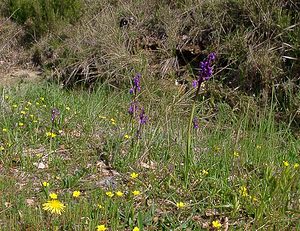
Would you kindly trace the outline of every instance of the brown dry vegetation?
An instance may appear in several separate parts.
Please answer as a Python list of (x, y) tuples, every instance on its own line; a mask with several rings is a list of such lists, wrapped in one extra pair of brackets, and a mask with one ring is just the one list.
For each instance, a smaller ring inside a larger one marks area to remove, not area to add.
[(299, 15), (300, 5), (299, 1), (287, 0), (265, 1), (261, 0), (191, 1), (163, 1), (151, 0), (146, 3), (138, 1), (84, 0), (85, 6), (80, 20), (76, 23), (66, 25), (56, 25), (56, 29), (28, 45), (22, 39), (26, 34), (22, 28), (5, 19), (5, 23), (10, 29), (1, 36), (1, 44), (10, 44), (2, 54), (8, 54), (9, 58), (5, 56), (1, 60), (8, 60), (9, 65), (30, 63), (43, 70), (47, 75), (69, 87), (82, 83), (90, 87), (95, 83), (106, 81), (117, 87), (124, 83), (134, 72), (141, 72), (151, 80), (162, 82), (166, 80), (184, 79), (191, 81), (197, 73), (197, 68), (199, 63), (208, 52), (215, 51), (217, 55), (216, 72), (218, 76), (207, 92), (216, 101), (226, 101), (233, 107), (239, 107), (241, 95), (249, 97), (254, 96), (258, 106), (270, 101), (270, 96), (274, 91), (280, 118), (299, 117), (299, 74), (299, 58), (300, 36)]

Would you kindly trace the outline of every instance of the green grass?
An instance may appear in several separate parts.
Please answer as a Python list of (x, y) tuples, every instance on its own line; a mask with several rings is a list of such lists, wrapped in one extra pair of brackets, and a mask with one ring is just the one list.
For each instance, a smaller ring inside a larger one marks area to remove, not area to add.
[[(196, 103), (196, 113), (201, 118), (209, 117), (200, 121), (200, 129), (192, 131), (192, 147), (188, 183), (185, 182), (184, 161), (188, 120), (192, 101), (186, 96), (157, 89), (153, 92), (150, 84), (142, 82), (143, 91), (139, 97), (142, 101), (149, 119), (143, 131), (141, 139), (135, 139), (136, 124), (127, 113), (130, 97), (127, 91), (114, 90), (104, 85), (90, 93), (83, 91), (64, 91), (53, 85), (44, 83), (40, 85), (24, 85), (2, 89), (1, 99), (0, 136), (1, 155), (0, 162), (0, 218), (1, 230), (96, 230), (97, 225), (103, 224), (110, 230), (132, 230), (135, 226), (143, 230), (205, 230), (212, 229), (212, 221), (220, 221), (222, 231), (228, 226), (229, 230), (300, 230), (299, 213), (299, 170), (296, 163), (300, 163), (299, 156), (300, 141), (295, 138), (286, 125), (275, 123), (272, 106), (250, 114), (250, 107), (243, 113), (236, 113), (225, 103), (217, 104), (218, 110), (207, 110), (210, 104), (209, 98)], [(57, 193), (59, 199), (66, 207), (60, 216), (43, 210), (43, 204), (49, 200), (49, 193)], [(57, 108), (60, 112), (52, 126), (51, 119), (51, 108)], [(120, 191), (124, 193), (123, 197), (114, 196), (110, 198), (105, 194), (109, 191), (113, 192)], [(77, 198), (72, 198), (72, 192), (79, 190), (82, 194)], [(46, 133), (51, 131), (58, 136), (52, 138), (47, 137)], [(129, 176), (133, 171), (139, 174), (135, 180)], [(136, 197), (131, 193), (136, 189), (142, 193)], [(186, 206), (179, 208), (175, 205), (180, 201)], [(43, 187), (42, 182), (50, 182), (48, 187)], [(125, 135), (131, 136), (128, 140)]]

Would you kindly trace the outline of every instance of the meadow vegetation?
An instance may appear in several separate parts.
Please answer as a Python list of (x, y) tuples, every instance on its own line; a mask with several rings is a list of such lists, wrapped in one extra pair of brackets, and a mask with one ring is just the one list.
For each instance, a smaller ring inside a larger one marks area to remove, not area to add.
[[(50, 0), (5, 0), (0, 5), (2, 32), (0, 36), (1, 62), (3, 70), (9, 64), (21, 68), (35, 68), (40, 70), (44, 78), (38, 83), (21, 83), (11, 86), (1, 87), (0, 110), (0, 230), (167, 230), (299, 230), (300, 172), (300, 100), (299, 51), (300, 46), (299, 3), (291, 0), (259, 1), (234, 0), (216, 1), (194, 1), (190, 0), (162, 1), (150, 0), (147, 7), (143, 1), (83, 0), (65, 2), (67, 7), (62, 6), (62, 1)], [(175, 86), (175, 80), (184, 83)]]

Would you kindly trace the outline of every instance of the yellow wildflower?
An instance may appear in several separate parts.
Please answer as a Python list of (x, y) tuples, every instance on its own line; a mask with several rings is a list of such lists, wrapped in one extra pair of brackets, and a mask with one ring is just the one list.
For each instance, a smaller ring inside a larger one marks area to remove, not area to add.
[(177, 202), (176, 204), (177, 208), (179, 208), (180, 209), (185, 207), (187, 205), (183, 202)]
[(21, 127), (24, 126), (24, 123), (20, 122), (17, 124)]
[(54, 214), (58, 214), (61, 215), (61, 214), (64, 210), (64, 209), (66, 206), (58, 200), (54, 199), (55, 200), (51, 200), (47, 202), (42, 205), (43, 206), (43, 210), (50, 211), (50, 213)]
[(262, 147), (261, 145), (257, 145), (256, 148), (260, 150)]
[(141, 230), (137, 227), (133, 227), (135, 228), (131, 231), (139, 231)]
[(81, 192), (79, 191), (74, 191), (72, 195), (74, 195), (72, 196), (76, 198), (80, 196)]
[(124, 135), (125, 140), (126, 139), (129, 139), (130, 137), (130, 136), (126, 134), (127, 135)]
[(294, 169), (295, 169), (299, 168), (299, 164), (297, 163), (294, 164)]
[(42, 101), (45, 101), (45, 98), (44, 97), (40, 97), (41, 102)]
[(49, 183), (45, 181), (41, 184), (45, 187), (49, 187)]
[(239, 153), (236, 151), (234, 151), (233, 156), (235, 157), (239, 157)]
[(131, 193), (135, 196), (137, 196), (141, 194), (141, 192), (140, 191), (136, 190)]
[(55, 193), (50, 193), (49, 196), (51, 199), (57, 199), (57, 194)]
[(54, 133), (50, 132), (46, 132), (46, 136), (48, 137), (55, 138), (57, 135)]
[(104, 207), (100, 204), (99, 204), (96, 206), (100, 209), (102, 209)]
[(104, 231), (108, 229), (104, 226), (106, 225), (98, 225), (97, 227), (97, 231)]
[(124, 193), (120, 191), (118, 191), (114, 194), (116, 194), (116, 196), (121, 197), (125, 194)]
[(3, 132), (7, 132), (9, 130), (7, 128), (3, 128), (2, 130)]
[(283, 161), (283, 165), (286, 167), (290, 166), (289, 165), (289, 162), (287, 161)]
[(202, 174), (204, 175), (208, 175), (209, 172), (208, 171), (204, 169), (203, 171), (202, 169)]
[(137, 178), (139, 174), (134, 172), (130, 174), (130, 175), (132, 179), (136, 179)]
[(70, 109), (70, 107), (67, 106), (66, 109), (68, 112)]
[(112, 125), (116, 125), (116, 123), (115, 119), (111, 118), (111, 120), (110, 120)]
[(218, 220), (216, 220), (212, 222), (212, 227), (216, 229), (220, 229), (222, 225), (221, 224)]
[(241, 186), (239, 191), (240, 193), (243, 197), (247, 197), (248, 196), (248, 192), (246, 187), (245, 186)]
[(114, 193), (110, 191), (105, 193), (107, 194), (106, 195), (111, 198), (114, 196)]

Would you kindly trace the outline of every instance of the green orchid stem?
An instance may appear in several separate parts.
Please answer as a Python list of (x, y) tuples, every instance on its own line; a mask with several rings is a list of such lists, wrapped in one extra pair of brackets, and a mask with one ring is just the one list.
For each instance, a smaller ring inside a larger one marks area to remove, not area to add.
[(192, 152), (192, 127), (195, 110), (196, 104), (195, 99), (192, 106), (192, 108), (190, 118), (188, 126), (187, 136), (187, 140), (186, 153), (184, 161), (184, 177), (185, 185), (187, 186), (189, 182), (189, 175), (192, 158), (191, 154)]
[(195, 111), (196, 105), (196, 101), (199, 94), (202, 82), (201, 79), (199, 79), (198, 84), (198, 86), (195, 94), (193, 100), (192, 108), (189, 121), (187, 135), (187, 140), (186, 153), (184, 161), (184, 178), (185, 186), (187, 187), (189, 183), (189, 176), (191, 164), (193, 157), (191, 156), (192, 152), (192, 128)]

